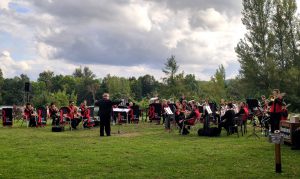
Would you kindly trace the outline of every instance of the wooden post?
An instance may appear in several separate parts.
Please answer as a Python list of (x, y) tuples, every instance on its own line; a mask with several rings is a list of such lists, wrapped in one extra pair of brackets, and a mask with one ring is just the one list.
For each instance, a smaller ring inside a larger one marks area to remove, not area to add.
[(281, 151), (280, 144), (275, 144), (275, 165), (276, 173), (280, 173), (282, 172), (281, 161)]
[(280, 148), (281, 146), (280, 145), (282, 141), (282, 135), (281, 137), (280, 132), (281, 131), (277, 130), (273, 132), (275, 133), (273, 134), (276, 140), (274, 143), (275, 143), (275, 167), (276, 173), (280, 173), (282, 172), (281, 161), (281, 148)]

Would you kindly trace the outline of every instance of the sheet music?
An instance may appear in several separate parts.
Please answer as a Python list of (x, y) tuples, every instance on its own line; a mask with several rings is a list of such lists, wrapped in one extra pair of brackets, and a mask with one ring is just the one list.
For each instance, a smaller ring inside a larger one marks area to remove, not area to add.
[(212, 114), (212, 111), (209, 105), (205, 106), (206, 111), (207, 109), (208, 114)]
[(165, 107), (164, 109), (167, 114), (169, 115), (173, 115), (173, 113), (171, 109), (169, 108), (171, 107)]
[(113, 112), (124, 112), (128, 113), (130, 110), (131, 109), (123, 108), (113, 108)]

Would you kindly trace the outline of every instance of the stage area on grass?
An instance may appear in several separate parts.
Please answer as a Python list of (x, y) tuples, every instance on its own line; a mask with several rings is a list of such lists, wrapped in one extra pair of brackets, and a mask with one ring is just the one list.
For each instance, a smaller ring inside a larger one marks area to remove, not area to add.
[[(196, 130), (192, 130), (190, 135), (181, 136), (176, 129), (170, 133), (164, 131), (163, 126), (146, 123), (124, 125), (120, 126), (121, 134), (117, 134), (118, 126), (112, 126), (112, 136), (99, 138), (99, 127), (88, 130), (81, 129), (74, 131), (69, 131), (53, 133), (50, 126), (43, 128), (31, 128), (21, 127), (17, 122), (13, 128), (0, 128), (0, 178), (217, 178), (300, 178), (300, 151), (292, 151), (289, 146), (282, 145), (282, 174), (276, 174), (274, 170), (274, 144), (268, 143), (266, 138), (261, 135), (260, 139), (234, 136), (228, 136), (222, 131), (221, 137), (199, 137)], [(252, 132), (249, 126), (247, 136)]]

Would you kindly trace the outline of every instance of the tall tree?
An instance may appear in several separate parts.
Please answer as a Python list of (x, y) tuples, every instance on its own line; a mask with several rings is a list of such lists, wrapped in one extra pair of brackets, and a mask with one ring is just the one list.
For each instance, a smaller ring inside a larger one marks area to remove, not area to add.
[(236, 48), (235, 48), (241, 68), (240, 72), (244, 79), (247, 79), (247, 84), (249, 85), (249, 89), (256, 91), (262, 89), (266, 92), (270, 90), (272, 85), (276, 80), (275, 76), (276, 76), (274, 69), (276, 66), (273, 59), (272, 49), (274, 44), (274, 35), (270, 31), (270, 22), (273, 8), (271, 0), (243, 0), (242, 21), (246, 28), (247, 32), (244, 39), (241, 39)]
[(165, 75), (168, 77), (164, 78), (168, 85), (169, 84), (174, 85), (174, 79), (177, 72), (179, 68), (179, 64), (178, 66), (177, 63), (175, 59), (175, 56), (172, 55), (169, 59), (168, 57), (166, 64), (165, 62), (165, 66), (164, 69), (161, 70), (165, 73)]
[[(163, 79), (165, 83), (166, 83), (168, 87), (166, 91), (168, 95), (173, 97), (177, 95), (178, 89), (177, 87), (176, 89), (176, 80), (175, 78), (179, 68), (179, 65), (177, 65), (177, 60), (176, 62), (175, 56), (172, 55), (171, 57), (167, 59), (167, 62), (163, 65), (165, 65), (163, 69), (161, 70), (165, 73), (166, 77), (164, 78)], [(178, 76), (177, 79), (180, 79)]]

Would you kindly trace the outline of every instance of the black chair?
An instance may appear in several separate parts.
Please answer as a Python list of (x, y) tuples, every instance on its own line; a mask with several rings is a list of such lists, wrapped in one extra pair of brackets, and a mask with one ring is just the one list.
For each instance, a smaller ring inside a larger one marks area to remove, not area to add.
[(37, 110), (37, 127), (42, 127), (46, 126), (47, 122), (47, 109), (43, 107), (39, 107)]

